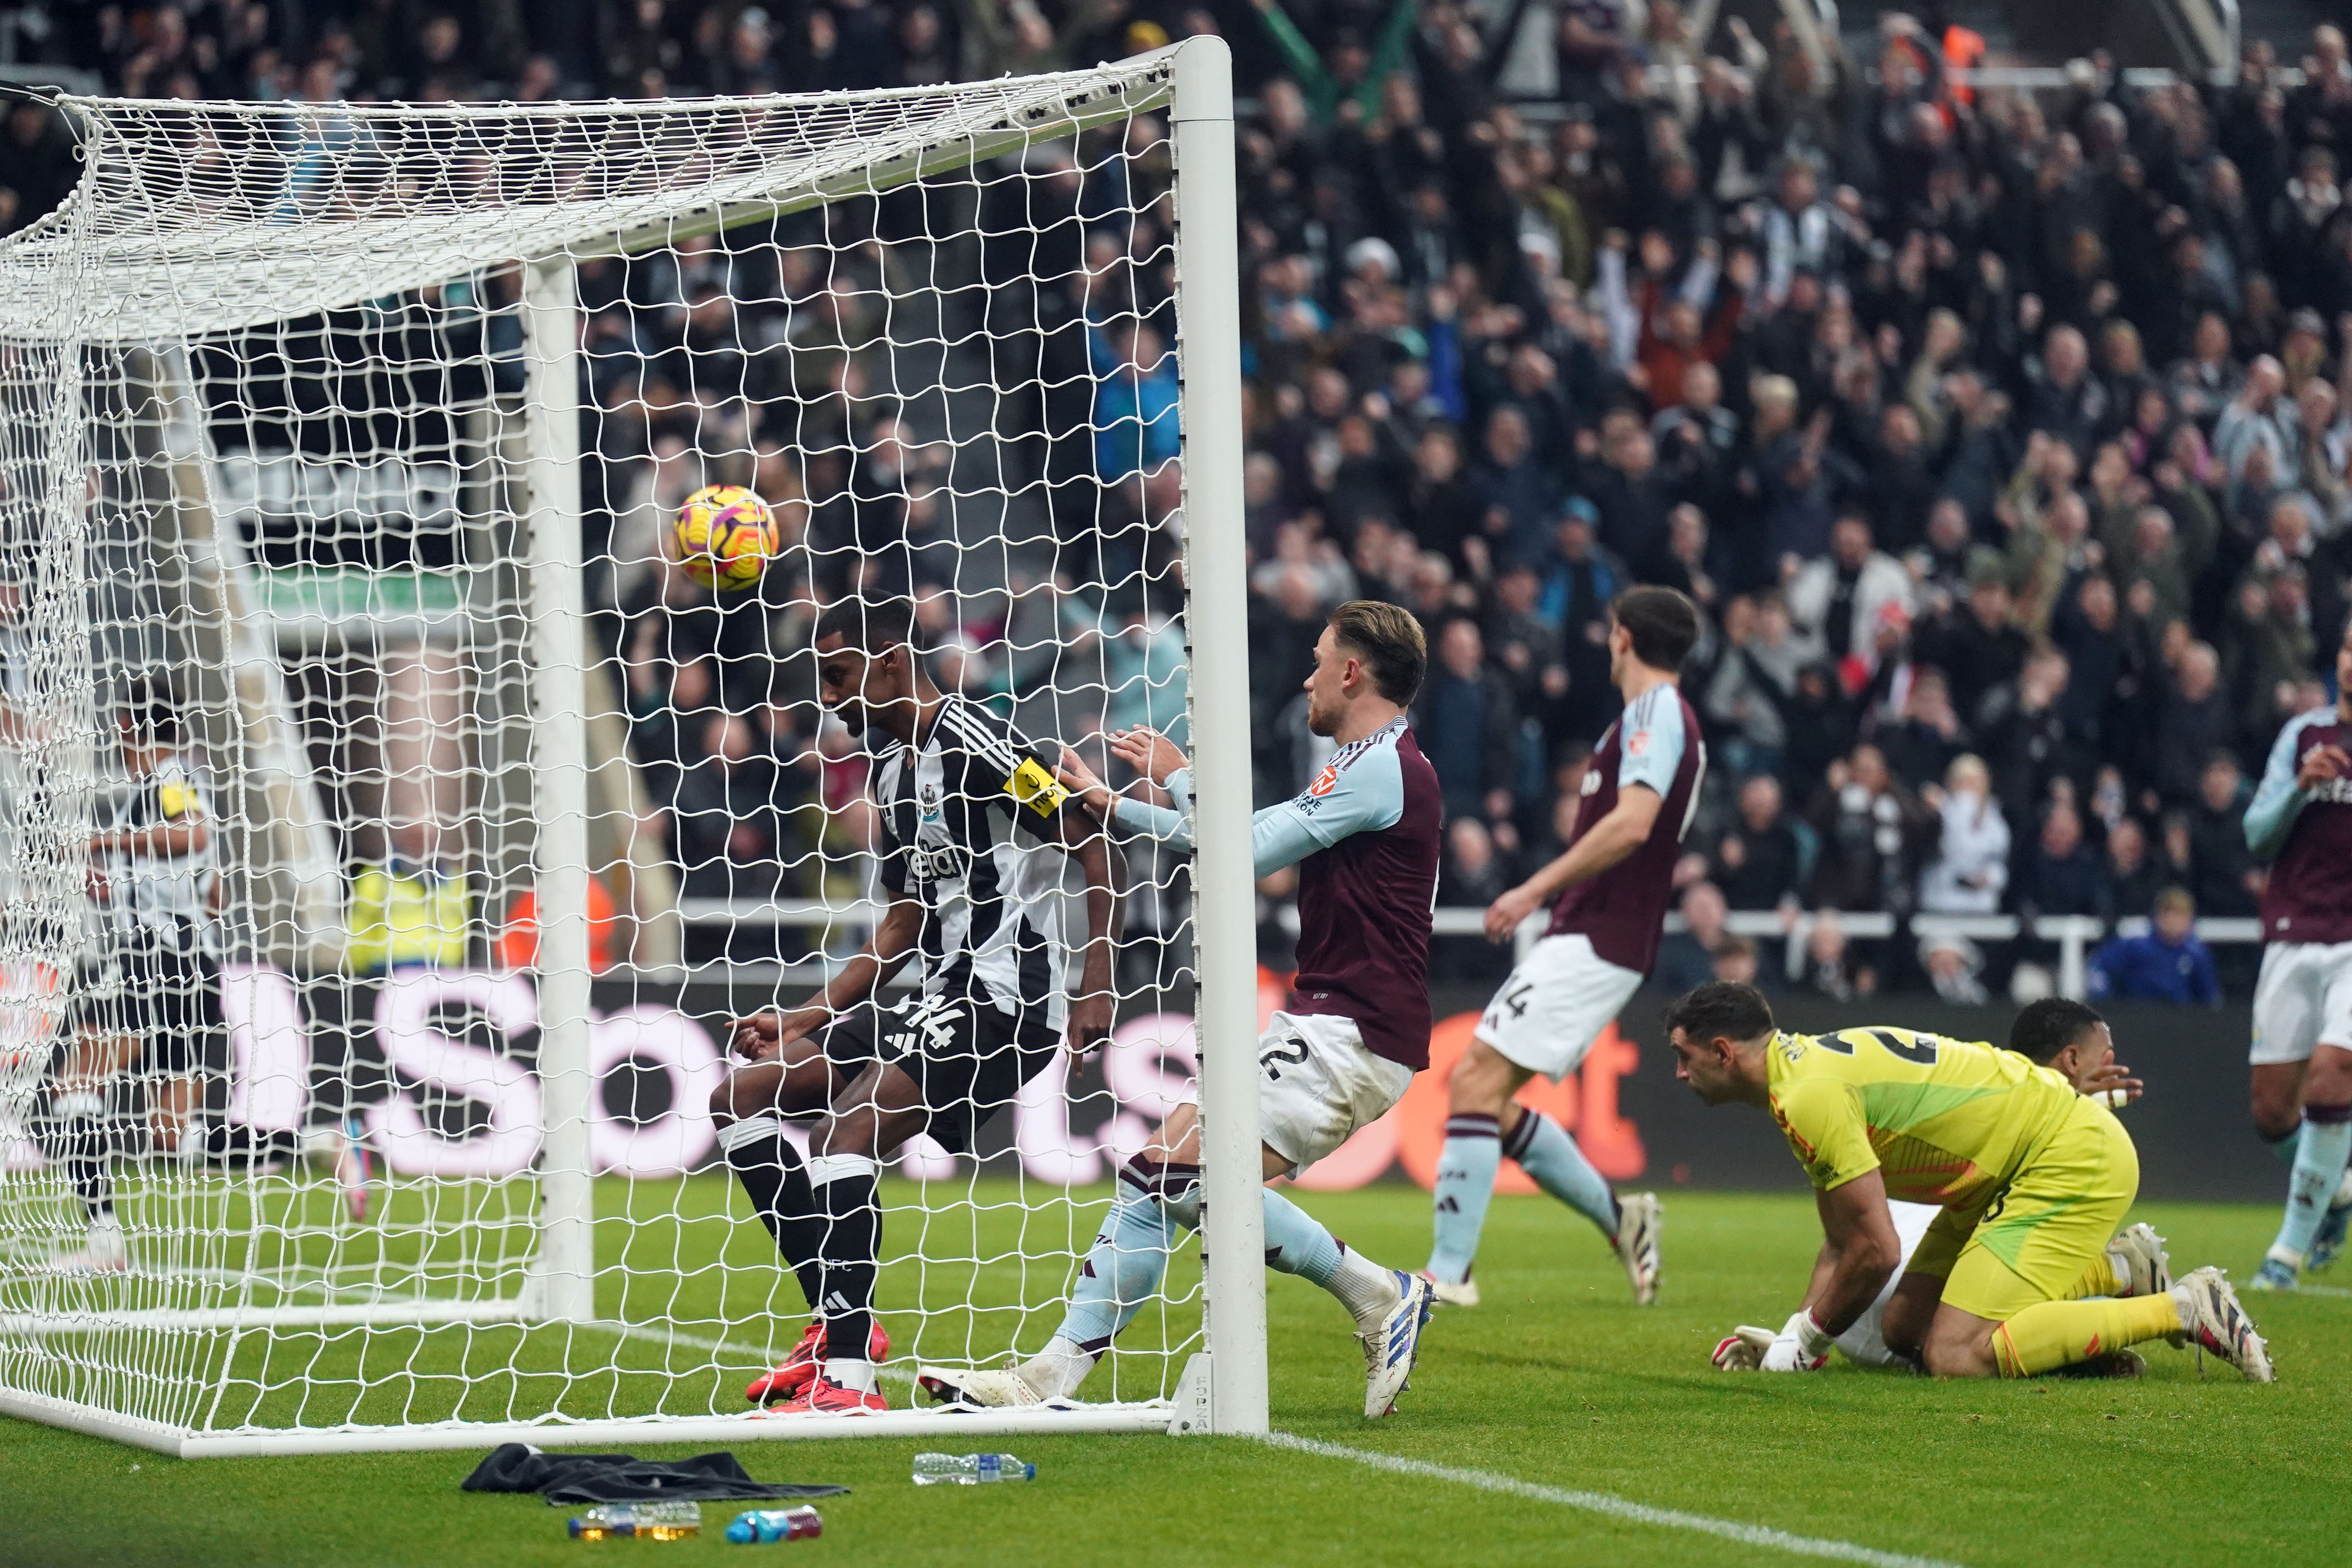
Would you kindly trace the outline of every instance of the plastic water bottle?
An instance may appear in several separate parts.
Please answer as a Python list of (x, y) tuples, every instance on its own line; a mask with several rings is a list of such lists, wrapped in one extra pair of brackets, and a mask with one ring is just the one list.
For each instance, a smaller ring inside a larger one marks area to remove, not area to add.
[(915, 1457), (912, 1479), (916, 1485), (925, 1486), (949, 1482), (966, 1485), (1029, 1480), (1035, 1476), (1035, 1466), (1009, 1454), (988, 1453), (957, 1456), (925, 1452)]
[(790, 1509), (745, 1510), (726, 1527), (724, 1539), (736, 1543), (762, 1543), (809, 1539), (822, 1535), (822, 1519), (815, 1507), (805, 1505)]
[(599, 1505), (568, 1521), (571, 1536), (586, 1542), (633, 1536), (664, 1542), (698, 1536), (700, 1526), (700, 1505), (693, 1501), (646, 1501)]

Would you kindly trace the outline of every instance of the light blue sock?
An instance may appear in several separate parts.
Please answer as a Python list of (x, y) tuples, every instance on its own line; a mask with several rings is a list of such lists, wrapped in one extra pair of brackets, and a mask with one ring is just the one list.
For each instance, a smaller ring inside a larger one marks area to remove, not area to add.
[(1266, 1266), (1328, 1288), (1340, 1268), (1343, 1247), (1328, 1228), (1278, 1192), (1264, 1190), (1264, 1227)]
[(2299, 1120), (2295, 1127), (2281, 1138), (2268, 1141), (2268, 1146), (2274, 1158), (2291, 1169), (2295, 1163), (2305, 1124)]
[(1055, 1339), (1068, 1342), (1088, 1356), (1098, 1356), (1160, 1288), (1178, 1230), (1164, 1213), (1162, 1196), (1156, 1189), (1157, 1166), (1140, 1180), (1132, 1163), (1121, 1173), (1113, 1206), (1085, 1261)]
[(2308, 1256), (2315, 1237), (2352, 1156), (2352, 1108), (2309, 1106), (2292, 1174), (2284, 1218), (2273, 1251), (2289, 1251), (2300, 1258)]
[(1426, 1270), (1434, 1279), (1456, 1284), (1469, 1278), (1501, 1156), (1496, 1118), (1465, 1113), (1449, 1118), (1433, 1190), (1434, 1243)]
[(1545, 1192), (1588, 1216), (1613, 1241), (1619, 1224), (1618, 1205), (1609, 1182), (1588, 1162), (1572, 1138), (1554, 1121), (1540, 1113), (1522, 1107), (1519, 1122), (1502, 1144), (1503, 1155), (1517, 1162)]
[(1360, 1329), (1379, 1326), (1400, 1300), (1398, 1277), (1345, 1246), (1324, 1226), (1278, 1192), (1263, 1188), (1264, 1235), (1267, 1267), (1307, 1279), (1329, 1290), (1358, 1321)]

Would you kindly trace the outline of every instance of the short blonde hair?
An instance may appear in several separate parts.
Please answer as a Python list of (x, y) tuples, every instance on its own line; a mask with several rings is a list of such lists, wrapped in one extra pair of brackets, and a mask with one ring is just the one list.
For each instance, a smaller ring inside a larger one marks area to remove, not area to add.
[(1383, 601), (1360, 599), (1345, 602), (1329, 612), (1328, 624), (1336, 639), (1361, 655), (1382, 697), (1402, 706), (1412, 703), (1421, 688), (1427, 662), (1426, 638), (1419, 620), (1406, 608)]

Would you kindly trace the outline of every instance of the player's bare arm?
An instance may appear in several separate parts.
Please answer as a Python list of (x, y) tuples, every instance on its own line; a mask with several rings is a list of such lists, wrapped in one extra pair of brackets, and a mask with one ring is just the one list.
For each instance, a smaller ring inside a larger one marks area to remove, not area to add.
[(1818, 1269), (1804, 1307), (1822, 1331), (1832, 1337), (1852, 1324), (1872, 1302), (1902, 1262), (1902, 1247), (1888, 1207), (1883, 1174), (1874, 1170), (1839, 1186), (1815, 1194), (1825, 1238), (1822, 1260), (1828, 1267)]
[(1498, 897), (1486, 912), (1485, 930), (1491, 942), (1507, 942), (1521, 921), (1556, 897), (1561, 889), (1596, 877), (1624, 860), (1648, 838), (1663, 803), (1656, 790), (1636, 783), (1622, 790), (1617, 805), (1570, 845), (1566, 851), (1518, 885)]
[(1078, 811), (1063, 814), (1058, 824), (1059, 841), (1080, 868), (1087, 888), (1087, 938), (1083, 956), (1079, 988), (1069, 1007), (1066, 1043), (1073, 1056), (1082, 1058), (1092, 1053), (1109, 1037), (1114, 1020), (1113, 949), (1117, 935), (1117, 900), (1112, 883), (1111, 848), (1098, 820)]
[(733, 1020), (729, 1028), (734, 1052), (753, 1062), (772, 1059), (786, 1047), (823, 1026), (829, 1018), (867, 998), (902, 969), (917, 950), (924, 913), (920, 900), (909, 897), (894, 900), (869, 939), (816, 994), (799, 1008), (785, 1012), (771, 1010)]

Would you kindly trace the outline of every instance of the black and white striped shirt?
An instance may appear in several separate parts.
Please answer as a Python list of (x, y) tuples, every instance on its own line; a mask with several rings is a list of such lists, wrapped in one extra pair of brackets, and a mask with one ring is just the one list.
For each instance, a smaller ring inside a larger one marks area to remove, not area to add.
[(875, 777), (875, 795), (882, 809), (881, 880), (892, 896), (913, 895), (926, 906), (920, 939), (926, 995), (972, 995), (1006, 1014), (1060, 1030), (1066, 1025), (1069, 933), (1064, 930), (1066, 856), (1058, 842), (1063, 813), (1076, 810), (1042, 753), (1011, 723), (958, 695), (946, 696), (930, 730), (914, 747), (896, 743), (882, 754)]

